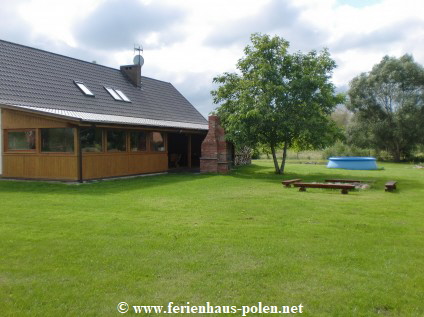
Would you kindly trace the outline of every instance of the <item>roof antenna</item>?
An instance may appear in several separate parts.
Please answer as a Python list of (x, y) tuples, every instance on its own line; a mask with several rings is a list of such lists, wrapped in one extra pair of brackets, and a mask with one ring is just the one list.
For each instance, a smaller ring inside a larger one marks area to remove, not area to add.
[(141, 54), (143, 51), (143, 47), (140, 45), (138, 45), (134, 44), (134, 53), (138, 52), (138, 55), (134, 56), (133, 61), (135, 65), (138, 65), (143, 66), (144, 62), (144, 59), (142, 55)]

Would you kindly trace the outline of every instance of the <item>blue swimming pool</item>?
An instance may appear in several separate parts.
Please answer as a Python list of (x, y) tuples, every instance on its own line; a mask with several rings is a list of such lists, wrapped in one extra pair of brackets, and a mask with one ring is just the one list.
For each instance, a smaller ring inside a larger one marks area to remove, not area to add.
[(352, 170), (376, 170), (377, 168), (376, 159), (373, 157), (356, 157), (350, 156), (352, 157), (330, 157), (326, 168), (336, 168)]

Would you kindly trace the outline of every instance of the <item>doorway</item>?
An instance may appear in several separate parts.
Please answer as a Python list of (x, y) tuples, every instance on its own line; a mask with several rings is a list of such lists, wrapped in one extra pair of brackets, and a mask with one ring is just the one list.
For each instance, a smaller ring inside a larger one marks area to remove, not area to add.
[(177, 169), (198, 168), (200, 167), (201, 145), (206, 135), (207, 134), (195, 134), (173, 133), (168, 133), (168, 169)]
[(188, 157), (188, 136), (184, 134), (178, 133), (168, 133), (168, 169), (187, 167), (189, 166)]

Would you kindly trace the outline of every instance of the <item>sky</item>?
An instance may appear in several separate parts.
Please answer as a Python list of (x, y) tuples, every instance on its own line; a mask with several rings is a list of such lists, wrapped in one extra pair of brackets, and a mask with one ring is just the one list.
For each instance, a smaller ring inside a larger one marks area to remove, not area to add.
[(386, 55), (399, 57), (407, 53), (412, 54), (416, 62), (424, 65), (424, 1), (416, 0), (168, 0), (0, 0), (0, 39), (37, 48), (119, 69), (120, 65), (131, 65), (134, 55), (134, 45), (142, 45), (144, 61), (142, 75), (172, 83), (205, 117), (215, 108), (209, 92), (216, 87), (212, 82), (214, 77), (223, 73), (236, 71), (236, 63), (243, 55), (243, 48), (249, 44), (250, 35), (256, 32), (283, 37), (290, 42), (290, 50), (306, 52), (328, 48), (332, 57), (338, 63), (331, 79), (339, 91), (347, 91), (351, 79), (363, 72), (367, 72)]

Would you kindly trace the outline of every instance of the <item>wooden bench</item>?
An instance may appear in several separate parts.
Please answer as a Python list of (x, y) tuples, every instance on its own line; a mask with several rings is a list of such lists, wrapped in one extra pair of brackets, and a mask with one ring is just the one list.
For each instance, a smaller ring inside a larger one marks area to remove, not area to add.
[(385, 187), (385, 191), (390, 191), (390, 192), (397, 189), (396, 188), (397, 181), (388, 181), (387, 183), (386, 181)]
[(335, 189), (341, 189), (341, 193), (344, 194), (348, 194), (348, 190), (354, 190), (355, 186), (351, 184), (337, 184), (317, 183), (303, 183), (297, 182), (299, 183), (293, 183), (294, 187), (299, 187), (299, 191), (306, 191), (306, 188), (314, 188)]
[(326, 179), (325, 182), (342, 183), (360, 183), (365, 182), (367, 181), (360, 180), (344, 179)]
[(282, 181), (282, 184), (289, 188), (291, 187), (291, 184), (298, 182), (302, 181), (300, 180), (302, 179), (291, 179), (293, 180), (288, 180)]

